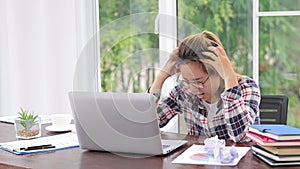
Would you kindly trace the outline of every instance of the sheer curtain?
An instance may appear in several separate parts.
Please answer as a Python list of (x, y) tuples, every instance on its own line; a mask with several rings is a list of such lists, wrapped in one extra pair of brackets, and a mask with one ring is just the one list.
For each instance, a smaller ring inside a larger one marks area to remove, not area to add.
[(24, 1), (10, 0), (1, 0), (0, 3), (0, 94), (0, 116), (9, 115), (15, 115), (21, 107), (39, 114), (62, 113), (70, 113), (70, 108), (67, 93), (73, 89), (73, 75), (78, 55), (76, 39), (75, 1), (71, 0), (28, 0)]

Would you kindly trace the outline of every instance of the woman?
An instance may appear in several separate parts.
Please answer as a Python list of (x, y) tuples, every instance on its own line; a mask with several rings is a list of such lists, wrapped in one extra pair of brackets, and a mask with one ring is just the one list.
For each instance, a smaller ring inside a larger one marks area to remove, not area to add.
[[(160, 127), (165, 126), (173, 116), (179, 113), (183, 114), (185, 119), (189, 134), (194, 135), (204, 135), (208, 137), (212, 137), (217, 135), (220, 139), (231, 139), (235, 142), (242, 142), (246, 140), (245, 135), (248, 124), (259, 124), (259, 113), (260, 91), (255, 81), (248, 77), (237, 74), (233, 68), (228, 58), (221, 42), (216, 35), (208, 31), (202, 33), (190, 36), (183, 40), (179, 46), (171, 54), (169, 59), (152, 84), (149, 92), (154, 94), (157, 98), (157, 108)], [(166, 79), (178, 72), (182, 75), (182, 79), (178, 85), (173, 88), (168, 97), (160, 98), (160, 91), (163, 84)]]

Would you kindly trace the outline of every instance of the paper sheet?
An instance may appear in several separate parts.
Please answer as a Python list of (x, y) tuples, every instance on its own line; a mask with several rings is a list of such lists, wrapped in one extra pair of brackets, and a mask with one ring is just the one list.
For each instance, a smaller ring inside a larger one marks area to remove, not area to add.
[[(0, 122), (2, 122), (14, 124), (15, 120), (15, 119), (19, 117), (20, 116), (17, 115), (13, 116), (4, 116), (0, 117)], [(50, 115), (39, 115), (41, 118), (41, 124), (44, 124), (51, 123), (51, 120)]]
[[(41, 152), (45, 152), (64, 149), (69, 148), (79, 147), (79, 143), (78, 141), (77, 134), (73, 133), (69, 132), (71, 133), (60, 134), (52, 136), (42, 137), (34, 139), (28, 140), (20, 140), (3, 143), (0, 143), (0, 149), (2, 149), (18, 155), (23, 154), (29, 154)], [(37, 150), (27, 151), (17, 150), (22, 147), (27, 147), (41, 145), (45, 145), (47, 144), (51, 144), (55, 146), (55, 148), (47, 149), (41, 149)]]
[[(228, 166), (233, 166), (237, 165), (240, 160), (250, 149), (250, 147), (235, 147), (239, 155), (239, 157), (235, 159), (234, 160), (232, 163), (224, 164), (219, 161), (214, 160), (213, 155), (214, 154), (209, 153), (204, 149), (204, 145), (193, 145), (186, 150), (174, 160), (173, 159), (172, 163), (191, 164), (213, 165)], [(225, 148), (231, 148), (227, 146), (226, 146)]]

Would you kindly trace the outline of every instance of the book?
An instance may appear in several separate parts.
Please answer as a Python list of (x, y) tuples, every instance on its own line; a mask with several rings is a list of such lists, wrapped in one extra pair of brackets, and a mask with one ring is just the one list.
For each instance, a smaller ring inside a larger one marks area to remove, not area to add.
[[(72, 148), (79, 147), (79, 143), (78, 141), (77, 134), (73, 133), (64, 133), (66, 134), (61, 134), (33, 139), (29, 140), (20, 140), (3, 143), (0, 143), (0, 149), (10, 152), (17, 155), (30, 154), (34, 153), (47, 152), (66, 149), (68, 148)], [(47, 148), (42, 148), (44, 147), (40, 145), (50, 145), (52, 146), (47, 146)], [(32, 149), (29, 148), (34, 147), (36, 147)], [(43, 147), (41, 148), (36, 148), (37, 147)]]
[(289, 166), (296, 165), (300, 165), (300, 161), (285, 161), (281, 162), (275, 161), (258, 153), (253, 151), (251, 152), (257, 157), (271, 166)]
[(300, 140), (300, 129), (291, 126), (279, 124), (262, 124), (260, 125), (250, 125), (249, 130), (251, 132), (253, 132), (263, 136), (266, 136), (273, 139), (278, 140)]
[(270, 152), (257, 145), (253, 145), (251, 146), (252, 150), (253, 151), (264, 156), (269, 158), (275, 161), (279, 161), (283, 162), (290, 161), (300, 161), (300, 155), (277, 155)]
[(283, 155), (300, 155), (300, 146), (260, 146), (264, 149), (268, 151), (274, 153), (272, 154)]
[(246, 137), (250, 138), (252, 141), (262, 146), (300, 146), (300, 140), (289, 140), (281, 141), (275, 140), (266, 136), (264, 136), (254, 133), (250, 132), (246, 132)]

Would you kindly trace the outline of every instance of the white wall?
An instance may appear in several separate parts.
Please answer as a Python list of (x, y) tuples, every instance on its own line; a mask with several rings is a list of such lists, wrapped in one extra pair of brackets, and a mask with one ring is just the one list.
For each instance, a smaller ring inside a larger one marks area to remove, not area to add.
[(73, 89), (73, 74), (76, 62), (77, 51), (76, 46), (75, 2), (75, 0), (28, 0), (24, 1), (12, 0), (0, 0), (0, 96), (0, 116), (7, 115), (14, 115), (18, 112), (20, 107), (26, 108), (39, 114), (70, 112), (70, 108), (67, 93)]

